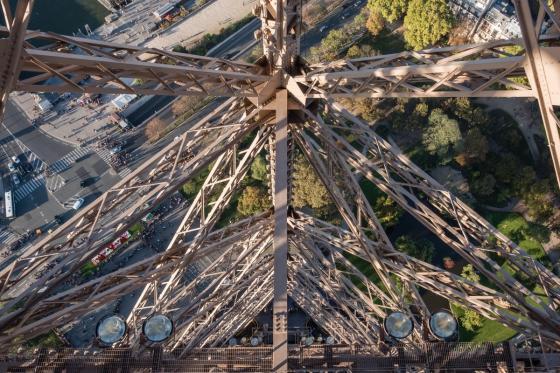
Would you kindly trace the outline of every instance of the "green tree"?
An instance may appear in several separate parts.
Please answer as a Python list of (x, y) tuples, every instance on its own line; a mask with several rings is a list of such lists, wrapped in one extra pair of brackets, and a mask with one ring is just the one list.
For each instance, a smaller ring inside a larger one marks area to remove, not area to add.
[(373, 49), (374, 48), (369, 45), (366, 44), (362, 45), (354, 45), (348, 49), (347, 54), (347, 58), (355, 58), (368, 57), (373, 56), (377, 54), (377, 51)]
[(375, 10), (371, 10), (369, 13), (365, 26), (372, 36), (377, 36), (382, 31), (385, 26), (385, 23), (383, 17), (379, 11)]
[(451, 30), (452, 24), (452, 15), (446, 0), (411, 0), (404, 20), (404, 28), (405, 26), (404, 38), (408, 45), (417, 50), (424, 48), (437, 42)]
[(269, 196), (265, 189), (253, 186), (249, 186), (244, 189), (238, 201), (237, 208), (238, 211), (241, 215), (246, 216), (254, 215), (256, 213), (263, 211), (270, 206), (270, 201)]
[(395, 248), (400, 251), (425, 262), (431, 262), (435, 249), (435, 248), (432, 242), (427, 240), (414, 240), (409, 236), (399, 236), (395, 242)]
[(528, 191), (524, 194), (523, 198), (528, 209), (529, 214), (536, 219), (540, 221), (544, 221), (552, 216), (554, 212), (553, 204), (551, 200), (551, 193), (549, 179), (543, 179), (535, 182), (531, 185)]
[(256, 180), (261, 181), (266, 181), (268, 178), (267, 162), (266, 161), (261, 155), (258, 155), (251, 166), (251, 177)]
[(494, 164), (494, 174), (498, 180), (502, 183), (511, 183), (518, 178), (518, 174), (521, 163), (518, 157), (511, 153), (504, 153), (499, 159), (499, 161)]
[(386, 228), (388, 228), (396, 225), (403, 213), (402, 209), (399, 206), (396, 202), (387, 196), (383, 195), (378, 197), (372, 207), (381, 224)]
[(465, 135), (464, 140), (464, 154), (467, 159), (468, 163), (476, 163), (485, 161), (487, 154), (489, 150), (488, 146), (488, 142), (485, 136), (481, 132), (478, 128), (472, 128), (467, 131), (466, 137)]
[(482, 196), (488, 196), (494, 193), (495, 188), (496, 184), (496, 179), (490, 174), (486, 174), (483, 176), (475, 179), (470, 183), (470, 187), (472, 191), (475, 195)]
[(428, 116), (429, 112), (429, 106), (428, 104), (424, 102), (420, 102), (415, 106), (414, 111), (413, 113), (418, 116), (423, 118)]
[[(462, 315), (459, 317), (459, 321), (466, 330), (473, 331), (478, 328), (482, 326), (482, 317), (477, 311), (469, 309), (460, 306), (463, 311)], [(473, 282), (478, 283), (480, 282), (480, 276), (476, 272), (471, 264), (468, 264), (463, 267), (461, 274), (462, 277)]]
[(376, 12), (381, 14), (388, 22), (393, 22), (402, 17), (406, 13), (409, 2), (409, 0), (369, 0), (367, 6), (371, 13)]
[(293, 200), (294, 206), (300, 208), (306, 206), (318, 209), (322, 208), (328, 205), (330, 200), (328, 192), (324, 185), (317, 175), (312, 167), (303, 156), (297, 156), (293, 166), (294, 170), (293, 175)]
[(430, 154), (438, 156), (440, 163), (444, 164), (450, 161), (454, 152), (462, 147), (462, 138), (458, 123), (456, 120), (449, 118), (441, 109), (437, 108), (430, 113), (428, 120), (428, 126), (422, 136), (422, 142), (427, 152)]

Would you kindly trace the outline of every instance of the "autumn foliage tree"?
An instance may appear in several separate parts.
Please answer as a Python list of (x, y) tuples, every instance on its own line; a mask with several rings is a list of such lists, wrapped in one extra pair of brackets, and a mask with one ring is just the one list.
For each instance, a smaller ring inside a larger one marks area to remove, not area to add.
[(293, 202), (294, 206), (299, 208), (307, 206), (318, 209), (327, 206), (329, 202), (329, 196), (327, 190), (313, 168), (303, 156), (298, 156), (294, 162), (293, 185), (294, 190), (293, 197)]
[(255, 186), (249, 186), (244, 189), (238, 201), (237, 208), (238, 212), (243, 216), (248, 216), (253, 215), (266, 209), (270, 206), (270, 199), (269, 195), (264, 188)]
[(171, 111), (175, 117), (176, 117), (184, 113), (197, 104), (197, 102), (201, 100), (200, 99), (199, 97), (189, 96), (182, 96), (174, 101), (171, 105)]
[(385, 25), (385, 21), (383, 17), (380, 12), (374, 9), (375, 10), (370, 10), (366, 23), (366, 27), (368, 31), (369, 31), (371, 35), (376, 36), (382, 31)]
[(145, 131), (145, 133), (147, 137), (151, 142), (155, 141), (161, 137), (165, 131), (167, 127), (167, 126), (163, 120), (157, 117), (153, 119), (147, 124)]

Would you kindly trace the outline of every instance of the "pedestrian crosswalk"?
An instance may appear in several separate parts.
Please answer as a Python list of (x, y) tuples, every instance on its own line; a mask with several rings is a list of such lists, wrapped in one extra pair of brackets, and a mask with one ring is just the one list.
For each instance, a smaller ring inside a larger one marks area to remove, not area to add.
[(111, 166), (111, 160), (110, 162), (111, 156), (111, 154), (109, 149), (102, 148), (104, 149), (95, 149), (96, 154), (106, 162), (104, 163), (106, 163)]
[(1, 231), (0, 232), (0, 246), (3, 247), (11, 244), (19, 239), (19, 235), (11, 231), (7, 230), (3, 230)]
[(123, 178), (129, 175), (132, 171), (130, 168), (126, 167), (123, 167), (118, 173), (121, 178)]
[(22, 200), (28, 196), (40, 187), (44, 187), (46, 183), (45, 178), (42, 174), (40, 174), (17, 188), (14, 193), (14, 202), (17, 203)]
[(92, 149), (88, 147), (82, 147), (78, 148), (67, 154), (59, 160), (48, 166), (47, 170), (52, 174), (61, 172), (70, 168), (75, 161), (76, 160), (85, 156), (92, 153)]
[[(113, 167), (111, 160), (111, 153), (110, 149), (96, 149), (95, 151), (97, 155), (101, 158), (111, 167)], [(118, 173), (118, 175), (122, 178), (126, 177), (126, 176), (132, 172), (133, 171), (129, 168), (125, 166), (126, 167), (120, 167)]]

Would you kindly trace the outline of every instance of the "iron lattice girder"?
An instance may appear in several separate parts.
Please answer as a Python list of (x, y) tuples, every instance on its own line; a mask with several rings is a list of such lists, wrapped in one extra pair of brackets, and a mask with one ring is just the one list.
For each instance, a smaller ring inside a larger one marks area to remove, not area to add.
[[(276, 92), (277, 101), (247, 112), (240, 106), (224, 106), (197, 125), (195, 135), (186, 134), (53, 234), (25, 252), (22, 259), (1, 272), (3, 295), (16, 295), (2, 310), (10, 310), (0, 320), (4, 332), (0, 340), (6, 346), (17, 337), (32, 337), (89, 312), (93, 306), (108, 302), (149, 283), (156, 290), (158, 281), (164, 283), (164, 296), (155, 296), (154, 307), (174, 312), (169, 307), (189, 301), (190, 294), (178, 286), (189, 264), (200, 255), (214, 253), (207, 246), (215, 236), (210, 230), (248, 168), (246, 162), (231, 179), (208, 222), (204, 214), (209, 203), (201, 202), (195, 209), (202, 224), (195, 238), (183, 246), (190, 226), (198, 224), (189, 212), (168, 251), (55, 295), (68, 275), (75, 272), (102, 248), (147, 212), (146, 202), (160, 203), (195, 174), (240, 143), (249, 133), (267, 121), (265, 112), (276, 110), (276, 134), (271, 154), (275, 214), (273, 239), (275, 252), (273, 291), (270, 257), (257, 257), (243, 263), (247, 276), (235, 277), (241, 282), (213, 283), (190, 321), (183, 321), (179, 328), (183, 336), (174, 347), (185, 353), (197, 344), (218, 345), (253, 318), (274, 295), (274, 343), (278, 348), (274, 366), (283, 369), (287, 349), (285, 295), (286, 285), (304, 302), (307, 285), (316, 294), (328, 295), (335, 304), (332, 315), (354, 302), (365, 302), (347, 314), (357, 331), (375, 323), (367, 317), (367, 310), (375, 310), (370, 297), (355, 292), (341, 274), (339, 287), (314, 275), (334, 267), (304, 252), (325, 253), (343, 262), (342, 249), (369, 261), (379, 273), (398, 271), (398, 276), (472, 308), (480, 307), (483, 313), (516, 328), (537, 335), (535, 322), (551, 328), (543, 336), (558, 341), (558, 279), (503, 236), (355, 118), (331, 105), (339, 126), (348, 128), (348, 119), (361, 135), (356, 140), (370, 152), (366, 158), (326, 123), (306, 109), (300, 110), (317, 123), (308, 123), (303, 131), (295, 124), (290, 128), (326, 185), (330, 185), (337, 207), (351, 230), (353, 246), (332, 247), (342, 233), (311, 242), (311, 231), (292, 239), (303, 252), (297, 255), (289, 285), (282, 271), (287, 269), (287, 217), (289, 178), (288, 110), (296, 109), (283, 86), (300, 102), (317, 97), (376, 95), (421, 97), (426, 96), (535, 96), (534, 90), (510, 78), (525, 75), (526, 57), (522, 55), (496, 58), (498, 45), (469, 46), (446, 52), (433, 50), (342, 62), (300, 76), (290, 77), (285, 73), (294, 73), (301, 22), (299, 0), (261, 0), (260, 12), (270, 75), (253, 65), (65, 37), (46, 33), (28, 33), (25, 38), (50, 38), (56, 44), (37, 49), (28, 42), (14, 54), (2, 70), (17, 77), (20, 67), (40, 74), (18, 83), (19, 89), (29, 89), (51, 77), (59, 77), (62, 86), (41, 86), (41, 90), (59, 90), (81, 92), (112, 92), (259, 97), (256, 106)], [(329, 168), (335, 166), (346, 175), (356, 170), (381, 188), (503, 289), (503, 295), (440, 270), (428, 271), (431, 266), (395, 252), (352, 177), (348, 189), (356, 199), (355, 205), (344, 202), (344, 189), (338, 185)], [(542, 285), (549, 296), (549, 305), (499, 268), (486, 252), (502, 255), (515, 267)], [(49, 262), (55, 266), (21, 295), (12, 292), (29, 276)], [(390, 309), (406, 308), (405, 298), (385, 275)], [(532, 88), (542, 76), (539, 66), (529, 76)], [(513, 320), (502, 312), (516, 311), (530, 320)], [(3, 101), (14, 86), (3, 77)], [(257, 149), (261, 149), (271, 129), (265, 125)], [(210, 143), (203, 143), (209, 130), (219, 133)], [(489, 235), (496, 236), (497, 246), (484, 246)], [(249, 238), (236, 231), (233, 235), (246, 244)], [(134, 87), (122, 80), (127, 77), (138, 80)], [(366, 229), (376, 233), (375, 242), (369, 240)], [(88, 75), (94, 76), (89, 83), (76, 84)], [(226, 116), (218, 125), (213, 121), (219, 113)], [(318, 318), (318, 309), (307, 307), (311, 314)], [(20, 10), (14, 24), (24, 19)], [(72, 47), (84, 54), (67, 53)], [(12, 41), (23, 33), (10, 33)], [(259, 228), (268, 223), (257, 218)], [(226, 273), (239, 274), (233, 266)], [(538, 13), (541, 24), (545, 13)], [(412, 297), (416, 288), (408, 288)], [(229, 236), (230, 249), (235, 247)], [(538, 304), (534, 307), (525, 297)], [(461, 303), (461, 295), (469, 294)]]
[[(173, 95), (257, 96), (257, 86), (269, 80), (269, 76), (263, 74), (263, 68), (252, 64), (149, 48), (145, 48), (99, 41), (91, 39), (64, 36), (49, 32), (28, 31), (25, 37), (25, 43), (19, 64), (20, 71), (30, 77), (19, 77), (13, 89), (31, 92), (67, 92), (116, 94), (123, 93)], [(57, 78), (56, 83), (45, 84), (52, 78)], [(7, 28), (0, 28), (0, 33), (7, 33)], [(35, 47), (39, 43), (47, 46)]]
[[(217, 222), (225, 208), (229, 205), (234, 193), (238, 191), (241, 181), (245, 176), (256, 156), (266, 144), (273, 127), (263, 125), (247, 149), (235, 147), (231, 154), (224, 153), (216, 162), (197, 196), (187, 211), (184, 218), (177, 228), (176, 232), (166, 250), (171, 250), (191, 233), (195, 235), (191, 247), (173, 273), (166, 281), (162, 289), (157, 290), (157, 284), (147, 287), (142, 293), (132, 313), (139, 307), (143, 309), (144, 314), (172, 307), (178, 295), (171, 299), (169, 293), (178, 286), (186, 270), (192, 256), (204, 242), (208, 234)], [(229, 175), (222, 181), (226, 184), (221, 191), (217, 188), (218, 184), (215, 178), (220, 175), (219, 170), (229, 166), (230, 157), (234, 166)], [(204, 211), (208, 208), (208, 200), (212, 191), (220, 193), (209, 212)], [(151, 299), (151, 292), (157, 300), (152, 309), (148, 308), (144, 305), (146, 298)], [(243, 151), (243, 157), (237, 162), (237, 151)], [(191, 229), (196, 222), (200, 226), (195, 229)]]
[[(558, 316), (555, 310), (558, 300), (558, 278), (541, 264), (535, 261), (526, 253), (443, 187), (406, 158), (396, 149), (368, 128), (364, 123), (336, 105), (331, 105), (332, 114), (339, 118), (336, 122), (340, 127), (355, 126), (362, 132), (359, 141), (368, 146), (369, 159), (334, 131), (320, 118), (307, 111), (307, 113), (316, 123), (313, 127), (320, 140), (328, 144), (330, 148), (342, 154), (351, 166), (380, 189), (385, 192), (453, 249), (471, 263), (484, 275), (512, 297), (538, 321), (549, 326), (553, 330), (557, 330)], [(547, 303), (516, 280), (492, 259), (487, 253), (494, 253), (506, 259), (520, 271), (531, 277), (545, 288), (545, 292), (549, 295)], [(497, 241), (494, 247), (488, 244), (489, 237), (494, 237)], [(537, 307), (527, 301), (524, 296), (540, 306)]]
[[(386, 310), (400, 309), (401, 306), (390, 301), (385, 303), (386, 297), (381, 295), (382, 291), (366, 277), (364, 276), (342, 256), (325, 255), (315, 243), (307, 237), (292, 235), (291, 240), (296, 249), (291, 252), (289, 265), (291, 276), (291, 281), (295, 283), (300, 282), (301, 289), (306, 289), (300, 296), (307, 301), (307, 307), (313, 307), (312, 303), (316, 301), (318, 307), (328, 306), (340, 314), (337, 320), (347, 326), (344, 342), (351, 344), (376, 344), (381, 328), (381, 322), (386, 315)], [(358, 288), (357, 283), (369, 290), (374, 292), (364, 292)], [(302, 309), (307, 309), (296, 300)]]
[[(391, 273), (404, 281), (410, 281), (431, 292), (475, 311), (490, 319), (498, 321), (519, 332), (536, 334), (543, 333), (543, 329), (526, 316), (526, 311), (518, 307), (516, 301), (507, 295), (498, 291), (476, 283), (400, 252), (396, 252), (384, 247), (378, 242), (369, 242), (370, 246), (377, 246), (382, 253), (382, 261)], [(299, 213), (299, 219), (290, 219), (290, 228), (297, 233), (304, 234), (313, 239), (322, 250), (327, 250), (333, 255), (350, 254), (367, 261), (368, 257), (354, 237), (351, 232), (309, 216)], [(544, 337), (557, 340), (558, 336), (554, 332), (544, 331)]]
[[(410, 97), (537, 97), (533, 88), (512, 78), (527, 77), (528, 63), (524, 48), (516, 55), (512, 55), (502, 49), (506, 47), (523, 47), (523, 39), (495, 41), (489, 43), (430, 49), (338, 61), (310, 66), (305, 76), (298, 76), (294, 78), (300, 85), (307, 98)], [(557, 41), (560, 36), (546, 36), (540, 40), (549, 42)]]
[[(186, 242), (171, 250), (156, 254), (111, 273), (75, 286), (69, 289), (50, 296), (38, 301), (33, 306), (26, 309), (16, 309), (14, 314), (8, 314), (11, 318), (11, 323), (4, 327), (0, 336), (0, 346), (8, 346), (18, 338), (28, 339), (47, 332), (55, 326), (61, 326), (89, 313), (98, 306), (104, 305), (152, 282), (157, 280), (163, 282), (177, 267), (186, 254), (192, 247), (192, 242)], [(245, 219), (208, 235), (205, 245), (195, 252), (191, 262), (197, 262), (203, 258), (215, 255), (226, 247), (232, 247), (238, 242), (244, 243), (250, 236), (271, 226), (271, 221), (266, 213)]]
[[(256, 112), (245, 115), (245, 109), (232, 100), (221, 105), (178, 138), (153, 156), (120, 182), (74, 216), (54, 232), (27, 249), (14, 261), (23, 276), (32, 269), (42, 264), (43, 260), (54, 260), (46, 255), (56, 250), (57, 258), (86, 250), (97, 251), (115, 239), (133, 224), (140, 220), (145, 214), (171, 195), (201, 170), (208, 165), (258, 125), (255, 119)], [(9, 266), (0, 272), (4, 291), (8, 290), (16, 279), (9, 279)], [(27, 265), (31, 267), (22, 273), (21, 268)]]

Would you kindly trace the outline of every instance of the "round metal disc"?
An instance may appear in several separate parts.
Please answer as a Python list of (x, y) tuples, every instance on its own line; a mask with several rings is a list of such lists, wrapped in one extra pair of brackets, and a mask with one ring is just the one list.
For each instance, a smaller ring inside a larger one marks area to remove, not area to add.
[(157, 343), (165, 340), (169, 338), (173, 332), (173, 323), (166, 315), (157, 314), (152, 316), (145, 320), (142, 330), (144, 335), (149, 341)]
[(259, 339), (256, 337), (252, 337), (250, 341), (251, 345), (254, 347), (258, 346), (259, 344)]
[(126, 323), (122, 317), (118, 315), (112, 315), (104, 318), (99, 321), (96, 328), (96, 336), (103, 344), (107, 345), (111, 345), (118, 342), (123, 339), (126, 334), (127, 328)]
[(458, 325), (456, 320), (449, 312), (445, 311), (440, 311), (431, 315), (429, 323), (430, 329), (434, 336), (438, 338), (443, 340), (448, 339), (456, 333), (458, 329)]
[(412, 332), (414, 328), (414, 324), (411, 318), (407, 315), (401, 312), (393, 312), (385, 318), (384, 323), (384, 327), (387, 334), (392, 337), (396, 339), (403, 339), (408, 337)]

